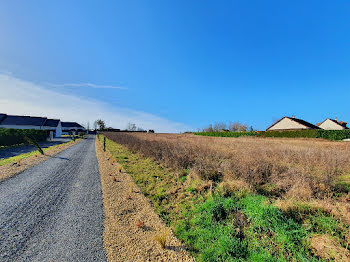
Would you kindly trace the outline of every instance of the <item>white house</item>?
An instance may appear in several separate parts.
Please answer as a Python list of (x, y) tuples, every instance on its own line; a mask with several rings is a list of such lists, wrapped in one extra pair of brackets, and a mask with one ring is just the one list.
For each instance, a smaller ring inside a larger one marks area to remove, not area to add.
[(84, 127), (79, 124), (75, 122), (61, 122), (62, 128), (62, 134), (74, 134), (74, 135), (78, 133), (79, 132), (84, 132), (86, 131)]
[(294, 117), (287, 117), (285, 116), (276, 122), (266, 129), (266, 131), (276, 131), (295, 130), (301, 130), (314, 129), (318, 129), (320, 128), (312, 124), (301, 119), (298, 119), (293, 116)]
[(45, 117), (20, 116), (14, 115), (0, 114), (0, 128), (21, 129), (27, 129), (48, 130), (53, 132), (50, 132), (50, 137), (59, 137), (62, 135), (62, 131), (61, 122), (59, 119), (49, 119)]
[(42, 129), (42, 127), (47, 119), (48, 118), (40, 117), (22, 116), (8, 115), (2, 114), (2, 120), (0, 123), (0, 128), (24, 129)]
[(328, 118), (322, 122), (317, 124), (318, 127), (322, 129), (329, 130), (341, 130), (348, 129), (347, 124), (346, 122), (340, 121), (338, 123), (337, 118), (333, 119), (330, 119)]
[(62, 129), (61, 122), (59, 119), (47, 119), (42, 127), (43, 130), (50, 130), (50, 137), (61, 137), (62, 133)]

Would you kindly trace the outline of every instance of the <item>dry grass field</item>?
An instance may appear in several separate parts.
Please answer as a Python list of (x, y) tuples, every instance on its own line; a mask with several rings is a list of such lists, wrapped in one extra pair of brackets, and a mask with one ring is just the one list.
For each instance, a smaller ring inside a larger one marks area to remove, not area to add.
[(134, 150), (176, 169), (190, 169), (205, 180), (219, 180), (228, 181), (243, 180), (255, 189), (264, 191), (264, 187), (269, 186), (276, 196), (287, 196), (302, 199), (321, 198), (332, 196), (338, 192), (347, 192), (349, 188), (346, 182), (350, 179), (350, 143), (314, 139), (266, 138), (247, 137), (235, 138), (205, 137), (183, 134), (152, 134), (136, 133), (122, 134), (116, 133), (107, 135), (109, 138)]
[[(118, 162), (118, 152), (131, 160), (131, 154), (137, 155), (134, 161), (126, 161), (126, 165), (135, 174), (134, 178), (143, 186), (143, 191), (152, 199), (155, 206), (170, 206), (158, 212), (168, 213), (164, 216), (173, 226), (178, 236), (185, 242), (196, 257), (201, 261), (230, 261), (227, 259), (245, 259), (256, 262), (260, 259), (279, 260), (283, 257), (287, 261), (308, 259), (313, 260), (326, 260), (345, 261), (349, 259), (350, 191), (350, 143), (310, 139), (241, 137), (237, 138), (205, 137), (186, 134), (109, 133), (105, 133), (106, 137), (120, 145), (115, 152)], [(157, 191), (150, 190), (151, 179), (141, 175), (145, 170), (140, 163), (141, 159), (149, 159), (161, 168), (164, 174), (164, 178), (157, 177)], [(195, 219), (204, 213), (211, 213), (211, 221), (219, 215), (220, 219), (214, 219), (218, 224), (215, 230), (208, 224), (203, 224)], [(217, 230), (218, 225), (223, 227), (221, 233), (216, 232), (212, 238), (205, 240), (201, 236), (206, 229), (208, 235)], [(233, 237), (228, 228), (232, 220), (236, 232), (241, 232)], [(222, 236), (236, 239), (226, 243)], [(166, 192), (161, 195), (158, 191), (163, 186)], [(288, 235), (291, 230), (299, 233), (294, 236)], [(211, 243), (215, 242), (214, 247), (204, 243)], [(273, 222), (266, 218), (267, 213)], [(265, 243), (262, 238), (270, 239)], [(180, 209), (176, 203), (182, 203)], [(240, 242), (239, 247), (233, 246)], [(163, 185), (160, 181), (167, 181)], [(235, 215), (231, 217), (233, 211)]]

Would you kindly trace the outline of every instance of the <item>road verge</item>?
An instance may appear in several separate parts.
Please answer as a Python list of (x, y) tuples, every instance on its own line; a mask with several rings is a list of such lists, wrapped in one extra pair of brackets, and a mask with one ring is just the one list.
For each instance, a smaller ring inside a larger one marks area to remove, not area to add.
[[(105, 213), (104, 243), (107, 254), (108, 261), (194, 261), (185, 250), (178, 239), (173, 234), (171, 230), (162, 221), (154, 211), (149, 201), (142, 193), (129, 174), (125, 173), (123, 168), (117, 163), (109, 152), (104, 152), (98, 139), (96, 139), (96, 153), (99, 164), (103, 196), (103, 201)], [(166, 242), (163, 249), (160, 243), (162, 238), (166, 236)]]

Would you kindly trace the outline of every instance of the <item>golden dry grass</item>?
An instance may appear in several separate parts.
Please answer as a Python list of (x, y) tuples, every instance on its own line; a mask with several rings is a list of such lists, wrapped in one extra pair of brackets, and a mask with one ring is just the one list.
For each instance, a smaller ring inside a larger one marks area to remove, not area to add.
[(106, 133), (108, 138), (144, 155), (175, 169), (190, 169), (198, 174), (203, 180), (221, 180), (227, 181), (243, 180), (257, 189), (267, 184), (274, 186), (274, 193), (302, 199), (323, 198), (333, 194), (337, 189), (337, 183), (340, 178), (350, 175), (350, 143), (342, 142), (336, 142), (318, 139), (263, 138), (251, 137), (230, 138), (197, 136), (185, 134), (156, 134), (134, 133)]
[(339, 244), (331, 235), (325, 234), (322, 235), (318, 234), (314, 234), (309, 240), (310, 247), (315, 254), (324, 259), (330, 261), (350, 261), (350, 252)]
[(154, 240), (158, 243), (159, 243), (162, 248), (164, 249), (166, 246), (168, 235), (168, 234), (167, 230), (162, 230), (162, 231), (158, 233), (154, 236)]

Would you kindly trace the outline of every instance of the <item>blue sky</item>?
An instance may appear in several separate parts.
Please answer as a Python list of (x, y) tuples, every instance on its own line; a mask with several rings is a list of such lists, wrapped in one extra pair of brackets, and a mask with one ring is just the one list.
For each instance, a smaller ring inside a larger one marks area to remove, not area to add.
[[(0, 111), (11, 113), (26, 113), (46, 115), (83, 122), (92, 121), (99, 117), (105, 118), (109, 126), (125, 128), (127, 121), (165, 132), (174, 132), (203, 127), (210, 123), (222, 121), (239, 121), (262, 130), (284, 115), (297, 117), (315, 123), (330, 117), (350, 122), (349, 94), (350, 74), (350, 1), (172, 1), (168, 0), (142, 1), (9, 1), (0, 2), (0, 72), (3, 76), (0, 88)], [(47, 101), (58, 95), (70, 96), (62, 102), (62, 111), (59, 106), (50, 108), (50, 103), (40, 108), (40, 90), (32, 101), (26, 99), (26, 93), (33, 93), (29, 88), (34, 85), (45, 93)], [(17, 89), (23, 87), (23, 97), (19, 97)]]

